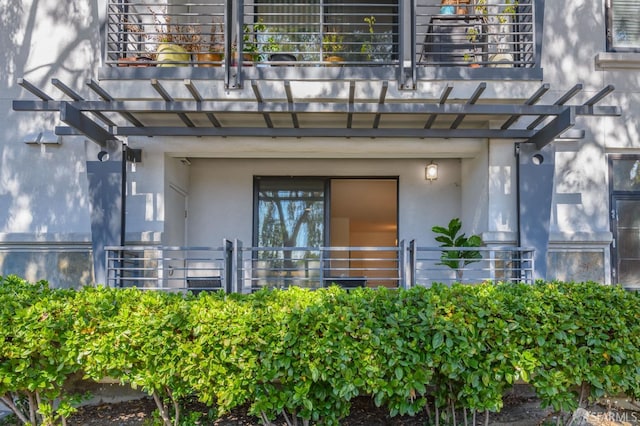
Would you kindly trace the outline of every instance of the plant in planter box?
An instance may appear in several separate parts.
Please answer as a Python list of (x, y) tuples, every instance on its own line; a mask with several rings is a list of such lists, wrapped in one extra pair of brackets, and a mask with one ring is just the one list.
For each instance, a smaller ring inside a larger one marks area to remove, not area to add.
[[(242, 52), (243, 65), (247, 66), (251, 66), (253, 62), (259, 61), (265, 44), (259, 40), (259, 35), (265, 32), (267, 27), (260, 18), (253, 24), (244, 24), (243, 27)], [(238, 62), (238, 49), (236, 44), (234, 41), (232, 48), (233, 63), (235, 66)], [(245, 62), (249, 64), (244, 64)]]
[(211, 67), (220, 65), (224, 57), (224, 33), (222, 23), (214, 18), (211, 25), (210, 31), (207, 35), (200, 32), (197, 36), (197, 41), (195, 45), (195, 57), (199, 67)]
[(476, 14), (482, 17), (484, 30), (487, 35), (486, 41), (488, 53), (488, 60), (491, 62), (501, 62), (501, 65), (490, 65), (496, 67), (511, 67), (514, 59), (512, 54), (509, 40), (514, 32), (512, 25), (515, 21), (518, 7), (518, 0), (506, 0), (501, 4), (493, 4), (485, 0), (477, 0), (474, 9)]
[(268, 29), (262, 37), (263, 38), (262, 51), (268, 54), (268, 60), (278, 62), (291, 62), (297, 60), (296, 55), (291, 51), (295, 49), (295, 43), (291, 41), (289, 34), (283, 33), (277, 33), (277, 29)]
[[(432, 231), (439, 235), (434, 239), (441, 243), (440, 247), (453, 248), (454, 250), (444, 250), (442, 251), (439, 265), (445, 265), (456, 271), (456, 280), (462, 280), (464, 269), (466, 265), (480, 261), (482, 257), (481, 253), (476, 250), (469, 250), (466, 248), (480, 247), (483, 243), (481, 237), (477, 235), (473, 235), (466, 237), (464, 233), (459, 234), (462, 224), (459, 218), (454, 218), (449, 223), (447, 227), (436, 226), (432, 227)], [(455, 250), (457, 248), (460, 248), (464, 250)]]
[(364, 54), (367, 61), (372, 61), (375, 47), (375, 34), (374, 25), (376, 21), (376, 17), (372, 15), (364, 18), (364, 22), (366, 23), (368, 27), (367, 31), (368, 35), (367, 39), (364, 41), (361, 47), (361, 53)]
[(337, 28), (332, 28), (324, 34), (322, 41), (323, 59), (330, 62), (341, 62), (345, 59), (340, 55), (344, 50), (344, 38), (342, 34), (340, 34)]
[(118, 67), (139, 67), (154, 66), (153, 62), (155, 55), (151, 47), (153, 43), (152, 37), (144, 31), (143, 25), (129, 22), (125, 19), (124, 23), (126, 42), (123, 47), (123, 51), (118, 59)]
[(165, 6), (162, 14), (158, 14), (155, 10), (150, 9), (154, 19), (155, 25), (155, 31), (154, 35), (157, 40), (156, 60), (159, 67), (188, 66), (191, 58), (191, 52), (197, 44), (198, 40), (198, 35), (192, 25), (187, 25), (173, 24), (171, 16), (167, 15)]

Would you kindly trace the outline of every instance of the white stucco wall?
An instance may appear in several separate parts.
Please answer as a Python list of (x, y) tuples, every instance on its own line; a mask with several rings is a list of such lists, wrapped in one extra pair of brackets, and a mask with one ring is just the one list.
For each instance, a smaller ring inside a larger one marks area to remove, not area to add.
[(51, 78), (58, 78), (84, 94), (84, 80), (95, 76), (100, 54), (98, 9), (96, 0), (81, 0), (63, 3), (55, 0), (0, 2), (0, 67), (3, 71), (0, 75), (0, 274), (17, 273), (32, 281), (45, 278), (60, 286), (74, 286), (91, 282), (90, 262), (88, 255), (90, 248), (90, 229), (87, 199), (87, 185), (85, 164), (84, 139), (77, 137), (62, 138), (59, 145), (28, 145), (24, 143), (26, 139), (43, 131), (52, 132), (59, 123), (55, 114), (13, 112), (11, 103), (13, 99), (34, 99), (33, 95), (19, 87), (16, 79), (23, 78), (46, 91), (53, 97), (60, 97), (60, 92), (51, 85)]
[(294, 160), (208, 159), (191, 159), (189, 197), (189, 228), (187, 241), (189, 245), (219, 245), (223, 238), (238, 238), (246, 245), (251, 245), (253, 222), (253, 176), (289, 176), (398, 177), (399, 181), (400, 224), (399, 239), (409, 240), (416, 239), (419, 244), (434, 245), (433, 235), (430, 229), (435, 225), (446, 225), (451, 218), (459, 214), (461, 205), (460, 161), (456, 159), (439, 159), (439, 179), (431, 184), (424, 179), (425, 160), (310, 160), (298, 159)]
[(93, 77), (99, 60), (99, 26), (95, 1), (81, 0), (68, 3), (63, 7), (55, 0), (4, 2), (0, 7), (2, 22), (0, 41), (0, 67), (3, 71), (0, 76), (0, 197), (0, 234), (38, 233), (46, 240), (48, 234), (89, 233), (86, 192), (84, 140), (75, 136), (63, 139), (60, 145), (41, 146), (24, 144), (26, 137), (45, 131), (53, 132), (55, 126), (60, 125), (55, 114), (12, 112), (12, 99), (30, 99), (34, 97), (17, 85), (17, 78), (23, 78), (42, 88), (52, 96), (59, 97), (61, 93), (51, 85), (51, 78), (57, 78), (81, 90), (85, 79)]

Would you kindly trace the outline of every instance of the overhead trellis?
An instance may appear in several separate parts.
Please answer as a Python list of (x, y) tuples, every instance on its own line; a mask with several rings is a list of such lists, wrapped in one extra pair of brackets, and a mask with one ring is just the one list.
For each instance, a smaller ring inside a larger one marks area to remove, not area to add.
[[(237, 97), (204, 97), (210, 87), (220, 82), (188, 79), (181, 82), (189, 95), (171, 93), (168, 82), (155, 79), (129, 82), (135, 85), (149, 84), (154, 90), (154, 96), (143, 99), (135, 98), (136, 86), (131, 86), (130, 95), (116, 97), (95, 80), (88, 80), (86, 84), (95, 97), (88, 100), (56, 78), (51, 83), (65, 96), (57, 100), (23, 78), (17, 83), (38, 99), (13, 100), (14, 111), (57, 112), (64, 125), (55, 128), (56, 135), (83, 135), (103, 146), (109, 141), (131, 136), (195, 136), (295, 137), (440, 138), (478, 138), (511, 139), (535, 144), (540, 149), (573, 127), (577, 116), (620, 116), (620, 107), (598, 105), (615, 88), (609, 84), (582, 104), (568, 104), (584, 87), (579, 83), (551, 103), (543, 104), (541, 100), (551, 87), (544, 83), (524, 101), (517, 101), (481, 98), (488, 84), (479, 82), (468, 99), (449, 100), (454, 85), (445, 82), (439, 97), (419, 99), (389, 98), (389, 81), (381, 82), (377, 97), (362, 99), (356, 98), (356, 81), (347, 81), (346, 95), (318, 100), (295, 99), (290, 80), (269, 83), (281, 88), (282, 96), (266, 98), (258, 81), (251, 81), (251, 96)], [(236, 118), (254, 114), (263, 118), (250, 123)], [(487, 121), (502, 123), (498, 126), (487, 127)], [(285, 123), (283, 116), (290, 117)]]

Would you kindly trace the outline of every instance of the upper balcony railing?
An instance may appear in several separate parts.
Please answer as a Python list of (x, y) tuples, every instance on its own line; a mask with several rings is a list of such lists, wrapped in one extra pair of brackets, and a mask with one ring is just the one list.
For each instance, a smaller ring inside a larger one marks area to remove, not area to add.
[(368, 67), (397, 67), (406, 75), (416, 75), (416, 69), (432, 67), (450, 67), (539, 68), (536, 41), (536, 4), (544, 0), (411, 0), (404, 2), (396, 0), (381, 0), (365, 2), (339, 2), (332, 0), (298, 1), (236, 0), (204, 0), (177, 4), (139, 0), (108, 0), (105, 65), (109, 66), (162, 67), (266, 67), (273, 66), (308, 67), (350, 67), (362, 70)]

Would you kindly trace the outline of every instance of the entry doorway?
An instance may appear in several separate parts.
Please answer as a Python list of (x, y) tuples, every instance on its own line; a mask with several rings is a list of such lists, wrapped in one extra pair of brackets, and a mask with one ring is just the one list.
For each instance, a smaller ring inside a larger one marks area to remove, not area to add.
[(354, 280), (362, 278), (362, 284), (375, 287), (382, 286), (395, 287), (397, 283), (398, 260), (396, 251), (383, 250), (369, 251), (364, 248), (398, 247), (398, 191), (397, 179), (331, 179), (330, 220), (330, 247), (347, 247), (351, 250), (340, 250), (332, 253), (333, 257), (341, 259), (332, 261), (332, 272), (340, 276), (346, 276)]
[(640, 289), (640, 156), (618, 155), (609, 155), (610, 187), (611, 228), (614, 240), (611, 247), (612, 269), (612, 282), (621, 285), (626, 288), (635, 289)]
[(320, 265), (318, 286), (334, 283), (346, 286), (398, 287), (398, 178), (272, 177), (255, 177), (255, 193), (254, 246), (263, 248), (274, 247), (297, 247), (302, 249), (291, 252), (285, 250), (258, 250), (258, 260), (269, 261), (272, 270), (276, 259), (282, 259), (287, 279), (302, 274), (305, 279), (314, 275), (313, 265)]

